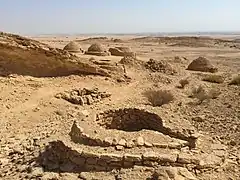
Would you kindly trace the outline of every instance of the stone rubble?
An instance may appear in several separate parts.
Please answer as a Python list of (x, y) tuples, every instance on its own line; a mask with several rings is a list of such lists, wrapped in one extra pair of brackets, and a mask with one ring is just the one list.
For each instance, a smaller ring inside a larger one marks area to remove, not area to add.
[(74, 104), (82, 105), (91, 105), (97, 102), (100, 102), (102, 99), (111, 97), (111, 94), (106, 92), (100, 92), (98, 88), (90, 89), (85, 88), (81, 89), (75, 89), (68, 91), (56, 94), (55, 97), (57, 98), (61, 98), (66, 100)]

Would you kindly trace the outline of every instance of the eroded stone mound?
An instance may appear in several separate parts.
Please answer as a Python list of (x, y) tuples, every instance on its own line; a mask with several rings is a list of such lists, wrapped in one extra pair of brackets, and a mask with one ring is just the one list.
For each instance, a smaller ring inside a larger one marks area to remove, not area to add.
[(105, 98), (108, 98), (112, 95), (109, 93), (105, 92), (101, 92), (97, 89), (99, 88), (90, 89), (85, 88), (81, 89), (75, 89), (61, 93), (59, 93), (55, 96), (58, 98), (61, 98), (66, 100), (74, 104), (85, 105), (85, 104), (89, 105), (93, 105), (92, 104), (100, 101)]
[(135, 58), (136, 56), (137, 55), (133, 52), (132, 52), (131, 48), (127, 47), (117, 47), (113, 48), (109, 48), (109, 53), (110, 51), (111, 55), (116, 56), (129, 56)]
[(47, 45), (31, 39), (26, 38), (16, 35), (4, 33), (0, 33), (0, 75), (18, 74), (23, 75), (27, 75), (39, 77), (60, 76), (75, 74), (84, 74), (86, 75), (91, 74), (107, 76), (110, 76), (108, 72), (100, 68), (95, 65), (83, 60), (79, 62), (79, 58), (71, 54), (66, 51), (59, 49), (55, 49)]
[(136, 59), (136, 57), (129, 56), (125, 56), (118, 62), (121, 64), (131, 67), (140, 68), (144, 67), (144, 62), (140, 60)]
[(167, 62), (163, 60), (157, 60), (159, 61), (152, 59), (149, 60), (149, 61), (145, 63), (146, 70), (147, 69), (148, 69), (153, 72), (159, 72), (169, 74), (175, 74), (176, 72), (176, 70)]
[(73, 41), (72, 41), (66, 45), (63, 49), (63, 50), (67, 50), (65, 51), (76, 53), (83, 52), (83, 51), (78, 43), (77, 43)]
[(96, 59), (90, 61), (92, 62), (100, 67), (100, 68), (109, 70), (117, 72), (124, 74), (125, 73), (125, 69), (123, 65), (121, 64), (115, 63), (110, 60), (106, 59), (94, 60)]
[(210, 61), (204, 57), (200, 57), (202, 56), (198, 57), (198, 58), (194, 60), (188, 65), (187, 70), (197, 71), (208, 72), (214, 73), (218, 71), (218, 69), (212, 65)]
[(93, 44), (87, 49), (89, 50), (84, 53), (86, 54), (100, 56), (106, 56), (110, 54), (105, 50), (101, 44), (97, 43), (94, 44)]

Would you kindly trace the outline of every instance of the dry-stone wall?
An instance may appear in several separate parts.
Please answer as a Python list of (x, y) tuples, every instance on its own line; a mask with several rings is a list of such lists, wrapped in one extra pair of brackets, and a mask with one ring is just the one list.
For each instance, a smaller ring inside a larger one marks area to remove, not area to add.
[[(57, 170), (58, 167), (62, 171), (77, 171), (81, 170), (96, 171), (109, 171), (113, 169), (127, 168), (131, 168), (136, 165), (139, 166), (147, 166), (152, 167), (160, 165), (163, 166), (186, 167), (190, 170), (199, 169), (209, 169), (218, 167), (222, 165), (223, 163), (222, 159), (212, 154), (206, 154), (196, 155), (188, 153), (181, 153), (163, 154), (152, 151), (148, 151), (144, 153), (140, 154), (118, 153), (99, 153), (97, 152), (79, 149), (72, 149), (71, 146), (67, 146), (61, 141), (55, 141), (50, 143), (49, 147), (46, 150), (42, 155), (43, 157), (42, 164), (46, 169)], [(53, 161), (58, 163), (58, 166), (53, 166)], [(69, 168), (65, 168), (67, 164)], [(52, 169), (55, 167), (57, 169)]]
[(188, 131), (190, 132), (179, 132), (172, 129), (163, 125), (163, 122), (161, 118), (156, 114), (142, 109), (132, 108), (124, 108), (126, 109), (122, 109), (110, 110), (106, 111), (97, 115), (97, 118), (98, 124), (108, 129), (114, 129), (128, 131), (139, 131), (143, 129), (145, 129), (157, 131), (175, 138), (181, 139), (189, 142), (190, 149), (191, 148), (195, 148), (196, 146), (198, 135), (194, 132)]
[(144, 137), (140, 136), (139, 136), (134, 139), (128, 140), (125, 138), (118, 139), (112, 135), (107, 136), (104, 138), (96, 136), (92, 136), (86, 133), (83, 128), (78, 125), (76, 121), (75, 121), (71, 129), (70, 134), (72, 140), (76, 143), (85, 144), (91, 146), (111, 147), (110, 146), (116, 147), (117, 150), (121, 150), (123, 148), (127, 148), (142, 147), (149, 148), (153, 147), (169, 149), (180, 149), (184, 147), (189, 146), (189, 143), (185, 141), (179, 142), (172, 142), (166, 143), (154, 142), (152, 143), (148, 141), (146, 141)]

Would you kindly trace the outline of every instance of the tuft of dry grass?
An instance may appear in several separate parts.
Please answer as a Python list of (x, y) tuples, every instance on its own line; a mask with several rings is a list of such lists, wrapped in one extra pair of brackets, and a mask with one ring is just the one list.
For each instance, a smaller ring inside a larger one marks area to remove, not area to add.
[(205, 76), (202, 80), (205, 81), (213, 83), (219, 83), (219, 84), (224, 82), (224, 78), (223, 77), (219, 75), (212, 74), (210, 75)]
[(189, 84), (189, 80), (185, 79), (181, 79), (179, 82), (179, 84), (182, 85), (178, 87), (180, 88), (183, 88), (187, 85)]
[(150, 102), (152, 106), (156, 107), (157, 106), (161, 106), (165, 104), (167, 104), (173, 101), (174, 99), (174, 97), (172, 93), (170, 92), (172, 91), (166, 90), (148, 90), (143, 93), (146, 98), (147, 96), (148, 101)]
[(233, 78), (229, 84), (230, 85), (236, 85), (240, 86), (240, 74), (236, 75), (238, 76), (233, 77)]
[(190, 96), (191, 98), (195, 98), (199, 100), (199, 104), (200, 104), (205, 100), (216, 99), (221, 93), (220, 91), (216, 89), (212, 89), (208, 91), (205, 89), (204, 88), (201, 84), (200, 86), (193, 88)]

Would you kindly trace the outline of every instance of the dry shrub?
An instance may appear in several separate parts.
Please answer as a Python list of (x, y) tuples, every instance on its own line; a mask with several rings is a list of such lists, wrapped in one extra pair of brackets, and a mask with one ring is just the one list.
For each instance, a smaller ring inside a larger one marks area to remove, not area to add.
[(179, 82), (180, 86), (181, 84), (180, 88), (184, 88), (185, 86), (189, 84), (189, 80), (185, 79), (181, 79)]
[(202, 85), (199, 86), (192, 89), (192, 93), (191, 93), (190, 97), (198, 99), (200, 104), (205, 100), (215, 99), (221, 94), (219, 90), (215, 89), (212, 89), (208, 91), (205, 89), (204, 88)]
[(157, 106), (163, 106), (161, 105), (167, 104), (173, 101), (174, 99), (174, 97), (172, 93), (170, 92), (172, 91), (166, 90), (149, 90), (144, 92), (144, 96), (147, 97), (148, 101), (152, 104), (152, 106), (156, 107)]
[(229, 84), (230, 85), (238, 85), (239, 87), (240, 83), (240, 74), (239, 74), (233, 78)]
[(208, 75), (201, 80), (213, 83), (219, 83), (219, 84), (224, 82), (224, 78), (222, 76), (218, 75), (210, 74), (212, 75)]

